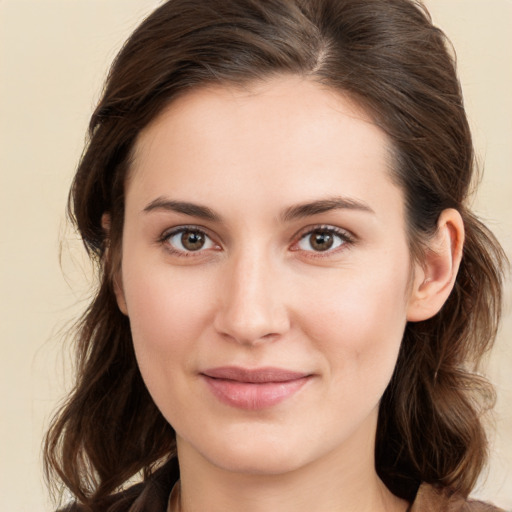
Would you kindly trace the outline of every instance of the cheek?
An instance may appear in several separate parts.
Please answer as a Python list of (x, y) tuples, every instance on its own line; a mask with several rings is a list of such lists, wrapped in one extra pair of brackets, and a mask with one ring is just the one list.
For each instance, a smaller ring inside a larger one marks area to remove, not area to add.
[(143, 374), (153, 374), (156, 379), (159, 367), (163, 373), (176, 363), (183, 363), (201, 335), (211, 316), (210, 312), (212, 303), (207, 283), (192, 279), (186, 273), (172, 272), (170, 268), (156, 269), (149, 269), (145, 272), (129, 272), (132, 266), (128, 260), (123, 268), (123, 281), (133, 340), (138, 362)]
[(368, 385), (385, 386), (393, 372), (406, 323), (406, 293), (408, 281), (408, 274), (401, 272), (396, 272), (388, 266), (374, 272), (358, 273), (357, 279), (351, 277), (348, 273), (338, 279), (329, 279), (308, 294), (302, 308), (309, 316), (309, 321), (305, 322), (304, 326), (309, 338), (314, 339), (316, 344), (328, 357), (332, 372), (340, 379), (358, 381), (363, 388)]
[(169, 268), (130, 274), (130, 266), (127, 262), (123, 269), (125, 273), (124, 283), (133, 342), (137, 363), (144, 381), (149, 392), (160, 411), (172, 425), (179, 425), (180, 411), (189, 410), (189, 418), (194, 418), (195, 411), (189, 409), (190, 403), (197, 394), (191, 379), (199, 347), (205, 333), (205, 325), (211, 324), (210, 315), (212, 301), (210, 291), (202, 282), (194, 282), (185, 274), (178, 272), (171, 272)]

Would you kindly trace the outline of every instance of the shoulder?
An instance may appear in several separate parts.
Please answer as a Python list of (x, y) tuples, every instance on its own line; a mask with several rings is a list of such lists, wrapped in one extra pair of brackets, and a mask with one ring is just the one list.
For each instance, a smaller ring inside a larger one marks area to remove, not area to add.
[(447, 488), (441, 488), (427, 484), (422, 484), (419, 489), (417, 495), (410, 512), (506, 512), (501, 509), (487, 503), (471, 499), (467, 499)]

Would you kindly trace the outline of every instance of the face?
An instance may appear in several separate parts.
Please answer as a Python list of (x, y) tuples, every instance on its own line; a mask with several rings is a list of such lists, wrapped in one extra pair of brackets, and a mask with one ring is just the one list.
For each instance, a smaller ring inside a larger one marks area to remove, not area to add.
[(197, 457), (220, 468), (249, 473), (277, 473), (289, 471), (326, 458), (355, 459), (364, 450), (372, 456), (379, 401), (392, 375), (407, 319), (412, 268), (406, 235), (402, 192), (391, 180), (388, 139), (353, 102), (312, 82), (294, 78), (280, 78), (244, 90), (226, 87), (206, 88), (181, 97), (140, 134), (126, 191), (126, 208), (118, 298), (121, 309), (129, 316), (138, 364), (155, 403), (176, 430), (179, 454)]

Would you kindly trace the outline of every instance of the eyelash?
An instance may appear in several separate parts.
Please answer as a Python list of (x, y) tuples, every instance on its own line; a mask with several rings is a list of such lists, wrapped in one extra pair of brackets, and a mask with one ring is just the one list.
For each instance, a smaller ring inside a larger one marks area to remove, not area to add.
[[(345, 230), (329, 225), (318, 225), (316, 226), (310, 226), (302, 230), (293, 237), (297, 240), (292, 245), (290, 250), (294, 251), (301, 251), (298, 245), (309, 236), (315, 233), (326, 233), (339, 239), (339, 244), (333, 249), (328, 249), (324, 251), (304, 250), (303, 252), (309, 253), (309, 257), (319, 258), (326, 257), (347, 249), (355, 243), (355, 236)], [(211, 236), (209, 236), (205, 229), (194, 225), (186, 225), (164, 232), (158, 240), (160, 244), (165, 245), (166, 250), (172, 254), (179, 257), (192, 257), (201, 255), (206, 249), (201, 248), (196, 251), (177, 249), (171, 245), (170, 240), (173, 237), (187, 232), (200, 234), (206, 238), (214, 245), (217, 250), (220, 246), (214, 242)]]
[(204, 229), (198, 226), (192, 225), (184, 225), (166, 232), (159, 238), (158, 242), (163, 245), (165, 245), (166, 250), (170, 252), (173, 255), (180, 257), (193, 257), (201, 254), (205, 250), (201, 248), (196, 251), (190, 251), (177, 249), (171, 245), (170, 240), (171, 238), (180, 234), (189, 233), (196, 233), (202, 235), (213, 243), (216, 247), (220, 247), (212, 239)]
[(319, 225), (315, 226), (310, 226), (304, 229), (296, 235), (297, 241), (292, 245), (292, 251), (300, 251), (300, 248), (293, 248), (294, 247), (299, 245), (301, 241), (306, 239), (315, 233), (327, 233), (338, 238), (340, 242), (338, 246), (333, 249), (328, 249), (324, 251), (303, 251), (310, 253), (309, 257), (319, 258), (328, 257), (339, 252), (347, 249), (354, 244), (356, 240), (353, 234), (343, 229), (329, 225)]

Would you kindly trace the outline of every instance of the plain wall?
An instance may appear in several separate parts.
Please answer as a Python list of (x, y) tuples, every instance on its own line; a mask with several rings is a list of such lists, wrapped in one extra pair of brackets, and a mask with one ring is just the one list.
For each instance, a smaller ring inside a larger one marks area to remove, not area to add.
[[(108, 66), (121, 44), (142, 17), (160, 3), (152, 0), (0, 0), (0, 336), (0, 510), (12, 512), (52, 511), (42, 479), (40, 452), (42, 436), (51, 414), (69, 386), (70, 355), (63, 347), (65, 330), (87, 303), (87, 275), (89, 269), (76, 236), (66, 224), (64, 212), (68, 188), (82, 148), (88, 119), (98, 98)], [(498, 235), (510, 258), (512, 254), (512, 9), (512, 0), (428, 0), (434, 19), (450, 36), (456, 48), (469, 116), (473, 127), (478, 153), (485, 169), (484, 179), (475, 203), (476, 208)], [(496, 384), (498, 392), (490, 471), (475, 493), (512, 511), (512, 319), (509, 300), (502, 331), (489, 364), (489, 375)], [(507, 293), (510, 300), (511, 290), (509, 281)]]

